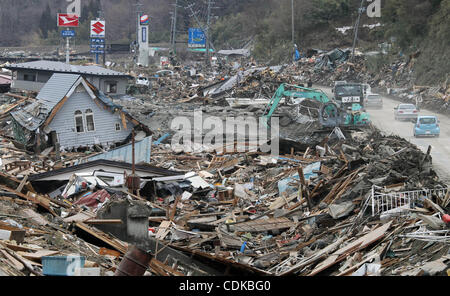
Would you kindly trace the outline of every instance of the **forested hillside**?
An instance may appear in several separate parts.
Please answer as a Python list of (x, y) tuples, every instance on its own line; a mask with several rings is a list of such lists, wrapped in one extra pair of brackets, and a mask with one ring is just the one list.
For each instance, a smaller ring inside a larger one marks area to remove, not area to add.
[[(409, 54), (421, 52), (417, 67), (419, 79), (427, 80), (440, 79), (442, 75), (449, 72), (449, 60), (446, 56), (450, 50), (450, 0), (382, 0), (382, 11), (381, 18), (369, 18), (365, 12), (362, 16), (358, 47), (374, 51), (379, 43), (388, 42), (393, 44), (393, 53)], [(253, 40), (253, 54), (258, 60), (274, 64), (289, 60), (292, 52), (291, 21), (291, 0), (215, 0), (212, 9), (212, 29), (211, 34), (215, 47), (224, 49), (239, 48)], [(295, 28), (295, 41), (301, 49), (312, 48), (331, 49), (335, 47), (351, 47), (353, 39), (353, 29), (348, 30), (345, 35), (337, 31), (336, 28), (354, 25), (361, 0), (294, 0)], [(56, 25), (56, 13), (65, 11), (67, 7), (67, 0), (0, 0), (0, 46), (20, 46), (58, 44), (60, 40)], [(136, 1), (118, 0), (81, 0), (82, 5), (81, 26), (77, 30), (77, 40), (79, 44), (86, 42), (89, 37), (89, 20), (97, 16), (101, 9), (107, 21), (107, 39), (111, 42), (130, 42), (135, 39)], [(141, 0), (144, 12), (150, 15), (151, 21), (150, 39), (152, 43), (169, 42), (171, 26), (171, 13), (174, 9), (175, 0)], [(204, 24), (206, 20), (207, 0), (178, 0), (179, 5), (177, 22), (178, 40), (186, 40), (188, 27), (198, 26), (197, 20)], [(370, 30), (362, 26), (381, 22), (382, 26)], [(193, 9), (187, 9), (192, 3)], [(191, 13), (196, 12), (197, 19)]]

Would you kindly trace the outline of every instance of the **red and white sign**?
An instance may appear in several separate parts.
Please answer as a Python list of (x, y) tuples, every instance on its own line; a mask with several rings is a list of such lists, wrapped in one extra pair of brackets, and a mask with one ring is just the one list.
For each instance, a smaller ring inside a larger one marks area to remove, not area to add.
[(141, 15), (140, 21), (141, 25), (148, 25), (150, 21), (149, 16), (147, 15), (143, 15), (142, 17)]
[(104, 38), (105, 36), (105, 21), (91, 21), (91, 25), (90, 34), (91, 38)]
[(75, 14), (58, 14), (58, 27), (78, 27), (79, 25), (79, 16)]

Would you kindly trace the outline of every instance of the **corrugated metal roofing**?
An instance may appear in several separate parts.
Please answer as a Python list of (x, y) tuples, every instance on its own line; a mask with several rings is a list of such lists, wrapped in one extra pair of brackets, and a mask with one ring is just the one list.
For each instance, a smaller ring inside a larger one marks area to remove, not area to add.
[[(53, 179), (58, 180), (56, 176), (69, 173), (76, 173), (89, 168), (93, 168), (94, 171), (97, 166), (108, 166), (121, 168), (130, 170), (132, 168), (131, 164), (123, 162), (119, 162), (108, 160), (104, 160), (100, 160), (92, 161), (85, 163), (65, 168), (55, 170), (40, 174), (30, 175), (28, 179), (30, 181), (37, 181), (52, 177), (56, 177)], [(155, 166), (147, 165), (136, 165), (136, 170), (139, 171), (146, 172), (150, 174), (154, 174), (156, 176), (170, 176), (184, 174), (185, 172), (172, 171), (167, 169), (160, 168)]]
[(44, 122), (47, 116), (50, 111), (38, 101), (33, 103), (20, 110), (15, 112), (11, 112), (11, 116), (22, 126), (30, 131), (34, 131), (38, 129), (40, 125)]
[(12, 70), (23, 69), (27, 69), (47, 71), (68, 73), (79, 74), (85, 74), (103, 76), (128, 76), (126, 74), (108, 69), (97, 66), (79, 66), (67, 64), (62, 62), (49, 61), (43, 60), (38, 61), (28, 62), (26, 63), (12, 64), (5, 68)]
[[(103, 159), (105, 160), (120, 161), (128, 163), (132, 163), (132, 145), (131, 144), (106, 152), (102, 154), (91, 157), (88, 158), (88, 161), (93, 161)], [(148, 137), (140, 141), (135, 143), (135, 163), (150, 163), (151, 153), (152, 137)]]

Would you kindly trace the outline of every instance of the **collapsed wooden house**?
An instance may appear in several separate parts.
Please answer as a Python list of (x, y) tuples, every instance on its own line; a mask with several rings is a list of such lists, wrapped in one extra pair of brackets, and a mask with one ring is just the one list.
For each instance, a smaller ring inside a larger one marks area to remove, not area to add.
[(48, 147), (57, 146), (61, 149), (69, 149), (99, 145), (106, 147), (125, 142), (130, 139), (132, 130), (145, 132), (146, 136), (151, 134), (149, 128), (136, 120), (108, 97), (80, 75), (55, 73), (38, 94), (35, 102), (17, 111), (11, 112), (15, 140), (29, 150), (39, 151)]

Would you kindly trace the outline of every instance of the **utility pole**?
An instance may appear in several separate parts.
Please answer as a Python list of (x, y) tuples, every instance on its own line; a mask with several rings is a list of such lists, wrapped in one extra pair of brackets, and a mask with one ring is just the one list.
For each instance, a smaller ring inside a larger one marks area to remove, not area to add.
[(70, 62), (70, 43), (69, 41), (70, 37), (66, 37), (66, 64), (69, 64)]
[(295, 24), (294, 7), (294, 0), (291, 0), (292, 19), (292, 43), (294, 46), (295, 42)]
[(136, 7), (137, 18), (136, 27), (136, 40), (135, 53), (135, 57), (137, 57), (139, 45), (139, 33), (140, 19), (142, 12), (142, 8), (143, 4), (142, 4), (137, 1), (136, 4), (132, 5)]
[[(295, 23), (294, 6), (294, 0), (291, 0), (291, 4), (292, 18), (292, 46), (296, 47), (295, 46)], [(295, 62), (296, 51), (295, 53), (294, 51), (293, 56), (293, 62)]]
[(209, 31), (210, 26), (211, 8), (211, 0), (208, 0), (208, 4), (207, 19), (207, 25), (205, 34), (206, 38), (206, 49), (207, 65), (210, 66), (211, 66), (210, 46)]
[(215, 52), (215, 49), (214, 44), (210, 41), (209, 35), (205, 27), (203, 26), (202, 26), (197, 16), (197, 13), (193, 11), (193, 4), (189, 4), (191, 5), (186, 6), (186, 9), (188, 9), (192, 12), (191, 13), (190, 17), (194, 17), (195, 20), (198, 27), (202, 29), (202, 30), (205, 34), (206, 40), (208, 40), (211, 42), (207, 42), (208, 45), (209, 43), (210, 48), (214, 50)]
[(172, 33), (172, 49), (173, 55), (176, 55), (176, 45), (177, 21), (178, 13), (177, 15), (178, 9), (178, 0), (176, 0), (175, 7), (175, 9), (173, 17), (173, 23), (172, 28), (173, 26)]
[[(105, 36), (105, 40), (103, 52), (103, 65), (107, 64), (106, 63), (106, 34)], [(102, 10), (99, 10), (98, 13), (98, 20), (105, 20), (104, 14)], [(98, 61), (96, 61), (97, 63), (98, 65)]]
[(173, 20), (173, 13), (171, 12), (169, 12), (169, 14), (171, 17), (171, 29), (170, 33), (171, 31), (170, 36), (170, 44), (173, 45), (173, 28), (174, 30), (173, 23), (174, 25)]
[(362, 13), (363, 13), (363, 8), (364, 0), (361, 0), (361, 4), (358, 12), (358, 16), (357, 21), (355, 25), (354, 32), (355, 30), (354, 37), (354, 38), (352, 50), (352, 55), (351, 60), (353, 60), (355, 55), (355, 48), (357, 43), (359, 26)]

